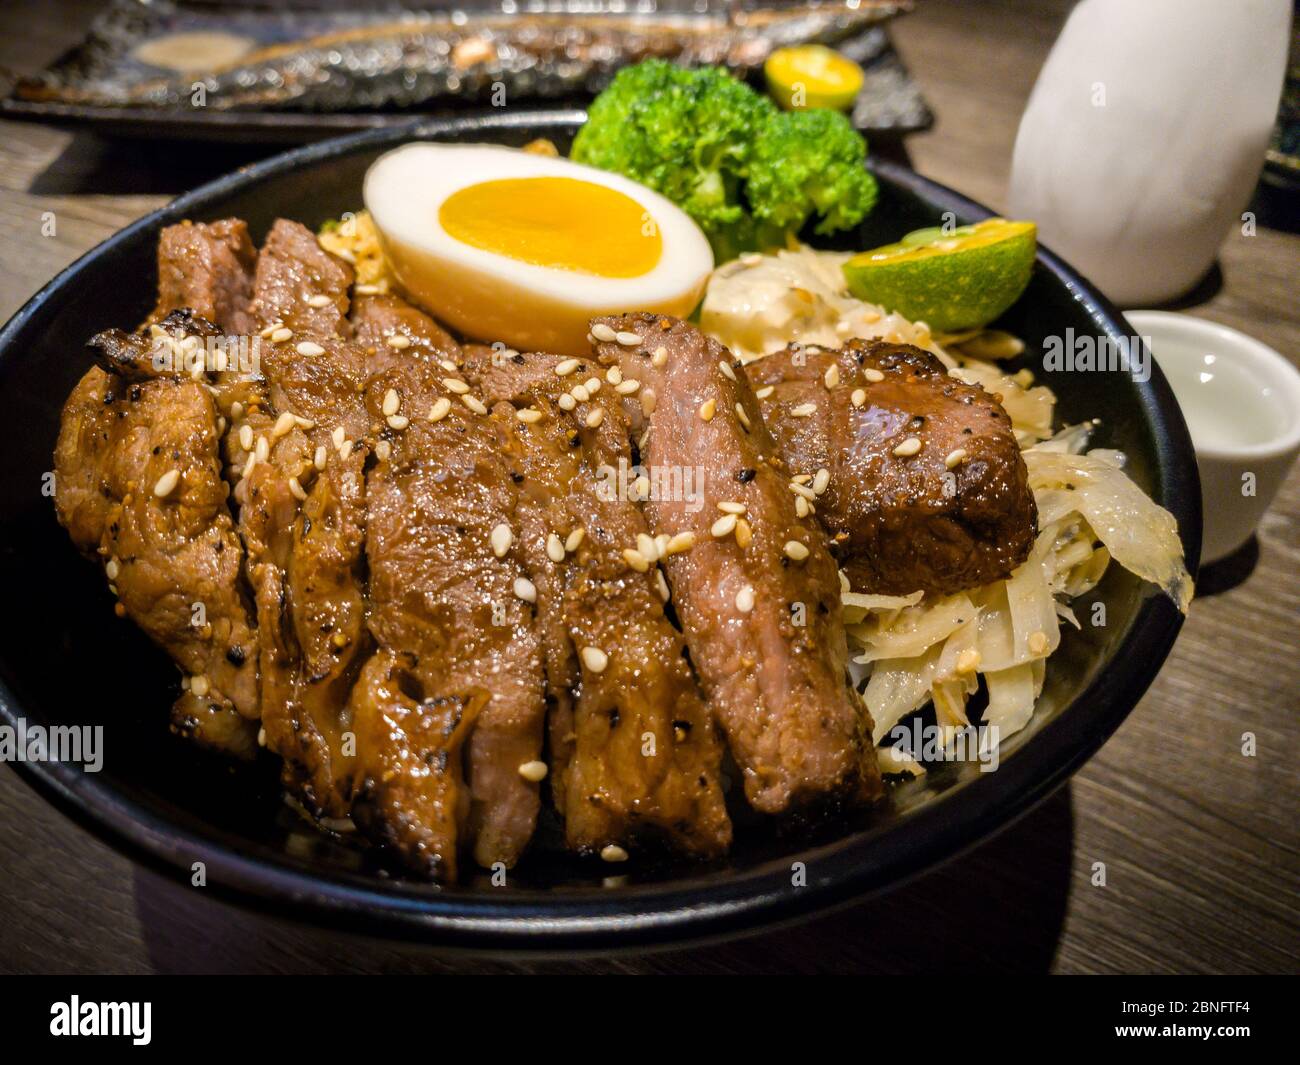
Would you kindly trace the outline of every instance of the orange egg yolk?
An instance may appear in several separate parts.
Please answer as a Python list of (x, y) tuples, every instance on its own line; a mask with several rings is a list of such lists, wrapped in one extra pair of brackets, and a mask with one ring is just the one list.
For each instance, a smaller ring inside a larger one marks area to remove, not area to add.
[(463, 188), (450, 195), (439, 208), (439, 223), (451, 237), (466, 244), (538, 266), (569, 270), (610, 278), (628, 278), (642, 276), (654, 268), (662, 256), (662, 239), (653, 217), (643, 205), (620, 192), (595, 183), (564, 177), (534, 177), (491, 180)]

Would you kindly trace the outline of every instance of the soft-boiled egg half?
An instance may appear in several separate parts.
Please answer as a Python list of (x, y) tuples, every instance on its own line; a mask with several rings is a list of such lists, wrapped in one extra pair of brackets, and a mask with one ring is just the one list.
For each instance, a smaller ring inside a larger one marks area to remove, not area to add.
[(643, 311), (687, 317), (698, 304), (714, 263), (708, 242), (694, 222), (668, 199), (629, 179), (562, 159), (497, 146), (415, 143), (385, 154), (372, 165), (365, 178), (364, 198), (395, 276), (413, 300), (469, 338), (519, 349), (578, 355), (589, 353), (588, 320), (598, 314)]

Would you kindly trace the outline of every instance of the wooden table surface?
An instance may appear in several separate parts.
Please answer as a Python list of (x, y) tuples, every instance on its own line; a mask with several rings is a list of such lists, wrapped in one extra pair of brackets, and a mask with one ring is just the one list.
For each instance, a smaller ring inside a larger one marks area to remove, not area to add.
[[(997, 838), (888, 896), (793, 928), (702, 949), (574, 962), (467, 960), (310, 929), (219, 903), (139, 869), (55, 812), (6, 766), (0, 771), (0, 970), (15, 972), (361, 971), (719, 973), (980, 970), (1031, 972), (1271, 972), (1300, 970), (1300, 840), (1296, 749), (1300, 751), (1300, 578), (1300, 474), (1295, 468), (1263, 523), (1256, 547), (1206, 575), (1182, 636), (1157, 680), (1121, 729), (1067, 787)], [(109, 143), (33, 125), (0, 122), (0, 321), (9, 316), (56, 271), (125, 224), (167, 199), (260, 154), (258, 149)], [(1064, 2), (917, 0), (917, 12), (896, 25), (898, 47), (938, 114), (937, 128), (908, 142), (916, 169), (997, 208), (1004, 204), (1014, 135), (1028, 92), (1069, 6)], [(1221, 288), (1189, 311), (1248, 332), (1293, 358), (1300, 354), (1297, 302), (1300, 238), (1262, 229), (1254, 237), (1229, 236), (1221, 255)], [(94, 4), (7, 4), (0, 8), (0, 66), (33, 70), (75, 40)], [(1100, 860), (1108, 870), (1106, 887), (1092, 886), (1091, 867)], [(1241, 756), (1242, 733), (1258, 737), (1258, 756)], [(41, 236), (46, 211), (56, 218), (56, 235)]]

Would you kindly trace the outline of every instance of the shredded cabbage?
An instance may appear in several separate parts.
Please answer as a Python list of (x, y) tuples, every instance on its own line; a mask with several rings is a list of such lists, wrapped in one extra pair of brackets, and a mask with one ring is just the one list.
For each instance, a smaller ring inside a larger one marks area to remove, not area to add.
[(1033, 448), (1024, 451), (1031, 487), (1036, 491), (1048, 488), (1070, 488), (1078, 513), (1084, 518), (1115, 561), (1138, 576), (1161, 587), (1185, 614), (1193, 594), (1193, 584), (1185, 566), (1175, 518), (1148, 498), (1110, 457), (1096, 453), (1073, 455)]
[(959, 594), (938, 600), (930, 604), (910, 606), (899, 612), (891, 624), (876, 626), (874, 630), (869, 626), (861, 632), (861, 641), (865, 649), (854, 661), (864, 663), (885, 659), (914, 657), (949, 636), (952, 632), (975, 616), (975, 606), (965, 594)]
[(985, 680), (988, 687), (989, 699), (984, 715), (984, 724), (998, 728), (999, 740), (1023, 729), (1032, 716), (1036, 700), (1041, 688), (1041, 682), (1036, 682), (1033, 666), (1027, 663), (1009, 669), (994, 671), (985, 674)]
[(920, 708), (931, 699), (931, 687), (941, 651), (937, 646), (920, 656), (894, 660), (879, 660), (874, 665), (864, 695), (873, 723), (873, 741), (878, 747), (888, 733), (903, 717)]
[(871, 612), (885, 613), (899, 611), (919, 603), (923, 597), (924, 592), (918, 591), (907, 596), (895, 596), (872, 594), (853, 593), (846, 587), (842, 593), (843, 617), (846, 624), (852, 625), (862, 621)]

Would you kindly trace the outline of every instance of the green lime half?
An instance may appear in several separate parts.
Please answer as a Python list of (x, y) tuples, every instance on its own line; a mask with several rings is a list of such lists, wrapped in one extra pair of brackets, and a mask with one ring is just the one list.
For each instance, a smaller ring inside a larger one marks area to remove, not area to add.
[(900, 242), (860, 253), (843, 266), (851, 294), (913, 320), (924, 320), (934, 331), (949, 332), (984, 326), (998, 317), (1020, 297), (1029, 281), (1036, 253), (1036, 225), (1031, 222), (992, 219), (946, 233), (941, 229), (918, 230), (905, 236)]

